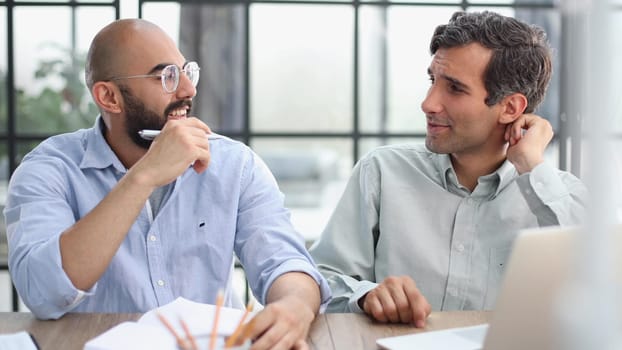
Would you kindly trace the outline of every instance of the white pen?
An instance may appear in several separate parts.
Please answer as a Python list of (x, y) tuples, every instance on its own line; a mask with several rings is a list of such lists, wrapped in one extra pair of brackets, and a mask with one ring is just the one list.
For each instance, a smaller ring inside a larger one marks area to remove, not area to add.
[[(144, 129), (137, 132), (139, 133), (140, 137), (146, 140), (152, 140), (157, 136), (159, 135), (161, 131), (159, 130), (148, 129)], [(210, 139), (219, 139), (224, 137), (222, 135), (211, 133), (213, 134), (207, 134), (209, 140)]]

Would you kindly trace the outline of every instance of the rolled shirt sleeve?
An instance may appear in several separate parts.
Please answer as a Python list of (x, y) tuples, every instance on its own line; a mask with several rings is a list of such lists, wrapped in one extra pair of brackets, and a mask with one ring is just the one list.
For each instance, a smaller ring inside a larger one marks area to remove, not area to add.
[(17, 170), (11, 181), (5, 214), (7, 226), (7, 235), (11, 251), (9, 263), (13, 281), (24, 302), (39, 319), (55, 319), (70, 311), (87, 296), (93, 294), (96, 289), (96, 285), (88, 291), (82, 291), (74, 287), (62, 267), (59, 243), (60, 233), (75, 223), (72, 212), (65, 202), (58, 200), (55, 194), (60, 189), (53, 186), (62, 182), (54, 166), (27, 165)]
[(587, 198), (587, 189), (584, 184), (572, 175), (555, 168), (550, 164), (543, 162), (529, 172), (518, 177), (517, 182), (526, 200), (530, 205), (534, 214), (540, 214), (540, 210), (544, 209), (542, 206), (546, 207), (552, 214), (553, 219), (542, 224), (539, 226), (556, 225), (572, 225), (585, 220), (585, 204), (584, 199)]
[(289, 212), (283, 207), (283, 195), (279, 190), (274, 178), (263, 161), (253, 153), (246, 167), (242, 181), (235, 250), (246, 272), (253, 292), (261, 302), (265, 303), (269, 288), (278, 277), (287, 272), (304, 272), (313, 278), (319, 286), (321, 294), (321, 303), (320, 312), (324, 311), (331, 297), (330, 287), (325, 279), (317, 269), (313, 260), (305, 247), (303, 238), (294, 228), (291, 222)]

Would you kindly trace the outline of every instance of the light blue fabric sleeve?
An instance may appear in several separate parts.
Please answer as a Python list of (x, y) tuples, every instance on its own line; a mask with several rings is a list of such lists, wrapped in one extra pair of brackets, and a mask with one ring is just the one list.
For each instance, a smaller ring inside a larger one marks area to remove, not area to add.
[(43, 319), (55, 319), (74, 308), (84, 296), (94, 293), (96, 286), (86, 293), (74, 287), (62, 267), (59, 245), (60, 234), (75, 222), (71, 209), (59, 196), (66, 191), (63, 177), (52, 162), (27, 163), (17, 169), (11, 179), (6, 207), (4, 212), (7, 225), (7, 235), (11, 249), (9, 264), (14, 284), (24, 302), (37, 317)]
[(290, 220), (290, 214), (283, 205), (284, 199), (274, 178), (265, 164), (253, 151), (251, 155), (243, 176), (240, 196), (235, 250), (247, 274), (249, 284), (261, 303), (265, 303), (269, 288), (278, 277), (287, 272), (302, 272), (308, 274), (317, 282), (321, 292), (321, 312), (325, 309), (331, 295), (330, 289), (325, 279), (319, 272), (305, 247), (303, 238), (294, 228)]

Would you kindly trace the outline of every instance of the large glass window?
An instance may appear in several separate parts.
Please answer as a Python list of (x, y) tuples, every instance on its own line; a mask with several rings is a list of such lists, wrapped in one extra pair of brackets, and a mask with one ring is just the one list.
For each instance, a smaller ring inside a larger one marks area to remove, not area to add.
[[(560, 13), (551, 1), (531, 2), (532, 6), (522, 1), (440, 1), (433, 4), (395, 1), (366, 1), (361, 4), (287, 1), (267, 3), (257, 2), (198, 3), (189, 1), (165, 2), (147, 0), (141, 3), (141, 16), (162, 26), (180, 45), (181, 52), (188, 58), (199, 61), (203, 71), (193, 112), (217, 131), (243, 140), (262, 156), (275, 175), (297, 227), (310, 240), (318, 237), (338, 199), (355, 161), (375, 147), (390, 143), (422, 142), (425, 132), (425, 118), (420, 107), (429, 86), (427, 68), (430, 62), (429, 41), (436, 25), (447, 22), (454, 12), (461, 9), (471, 11), (492, 10), (543, 26), (548, 33), (552, 46), (559, 51)], [(559, 122), (559, 79), (555, 75), (546, 101), (538, 112), (550, 120), (557, 131)], [(547, 153), (556, 165), (559, 149), (555, 141)]]
[[(0, 132), (5, 133), (8, 119), (8, 87), (7, 72), (7, 47), (3, 44), (0, 48)], [(4, 204), (6, 200), (6, 191), (9, 172), (7, 148), (7, 144), (6, 140), (0, 140), (0, 209), (4, 209)], [(0, 265), (7, 265), (8, 248), (5, 227), (4, 217), (0, 215)], [(7, 271), (0, 273), (0, 286), (4, 293), (0, 292), (0, 296), (3, 295), (9, 296), (11, 290)], [(0, 310), (11, 310), (10, 303), (11, 298), (0, 298)], [(0, 22), (7, 23), (7, 17), (6, 8), (0, 6)], [(7, 37), (6, 26), (0, 26), (0, 40), (4, 41)], [(1, 281), (6, 281), (3, 285)]]
[(177, 2), (146, 2), (142, 8), (142, 17), (155, 23), (163, 29), (175, 40), (179, 40), (180, 22), (180, 4)]
[[(613, 79), (612, 87), (616, 98), (613, 106), (615, 115), (619, 118), (613, 118), (616, 123), (614, 127), (615, 132), (622, 141), (622, 99), (620, 98), (622, 91), (621, 81), (617, 79)], [(622, 40), (612, 40), (612, 49), (610, 61), (615, 63), (612, 67), (611, 77), (622, 77), (622, 65), (618, 63), (622, 61)], [(617, 38), (617, 33), (622, 33), (622, 11), (613, 13), (611, 22), (613, 38)], [(622, 7), (622, 0), (618, 1)], [(619, 156), (620, 161), (622, 161), (622, 156)], [(616, 153), (619, 155), (622, 153), (618, 152)]]
[(256, 4), (251, 7), (250, 18), (250, 79), (251, 131), (278, 132), (350, 132), (352, 128), (352, 104), (353, 20), (354, 12), (352, 6), (332, 5), (296, 5)]
[(359, 107), (361, 131), (368, 133), (412, 133), (421, 134), (425, 132), (425, 118), (420, 107), (429, 87), (427, 69), (431, 59), (429, 51), (429, 40), (436, 26), (440, 23), (446, 22), (459, 7), (419, 7), (394, 5), (385, 7), (377, 6), (361, 6), (360, 11), (359, 72), (360, 92)]
[[(7, 62), (7, 49), (6, 45), (0, 45), (0, 132), (5, 132), (6, 128), (8, 111), (8, 86), (7, 75), (8, 71)], [(6, 8), (0, 6), (0, 21), (3, 23), (7, 23), (7, 17)], [(3, 42), (5, 41), (7, 37), (6, 26), (0, 26), (0, 37)]]
[(352, 140), (345, 138), (282, 138), (275, 137), (253, 139), (251, 146), (262, 158), (273, 173), (281, 189), (285, 194), (285, 205), (292, 210), (292, 222), (297, 229), (309, 243), (318, 238), (343, 190), (345, 180), (349, 174), (353, 163), (352, 154)]
[[(98, 113), (84, 84), (84, 61), (89, 44), (97, 29), (114, 19), (114, 11), (97, 9), (77, 9), (70, 7), (45, 7), (18, 7), (14, 10), (15, 24), (14, 32), (15, 44), (16, 132), (20, 133), (39, 134), (43, 135), (70, 131), (92, 125)], [(45, 21), (51, 17), (57, 21)]]
[[(8, 179), (23, 157), (42, 140), (54, 134), (91, 126), (98, 112), (84, 83), (84, 63), (86, 52), (95, 33), (118, 16), (118, 5), (108, 0), (64, 1), (25, 1), (15, 0), (9, 7), (7, 2), (0, 2), (0, 56), (0, 211), (4, 208)], [(0, 282), (0, 307), (2, 311), (17, 310), (19, 302), (9, 286)], [(0, 261), (6, 271), (6, 237), (4, 220), (0, 226)]]

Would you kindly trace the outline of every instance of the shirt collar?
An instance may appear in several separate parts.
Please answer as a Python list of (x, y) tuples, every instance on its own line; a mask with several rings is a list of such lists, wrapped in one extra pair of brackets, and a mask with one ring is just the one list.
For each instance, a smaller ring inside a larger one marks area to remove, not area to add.
[(453, 185), (457, 185), (457, 178), (453, 169), (453, 166), (451, 162), (450, 158), (448, 154), (437, 154), (437, 157), (435, 157), (436, 163), (437, 168), (440, 175), (441, 180), (445, 189), (449, 189), (450, 183), (453, 187)]
[(107, 142), (104, 136), (105, 125), (100, 114), (97, 118), (94, 125), (86, 134), (84, 142), (84, 156), (80, 164), (80, 169), (93, 168), (103, 169), (112, 166), (117, 170), (125, 174), (127, 170), (122, 164)]
[[(513, 164), (506, 159), (496, 171), (490, 174), (482, 176), (477, 180), (482, 183), (493, 183), (492, 186), (488, 185), (484, 186), (487, 188), (491, 188), (491, 191), (486, 190), (492, 198), (496, 197), (498, 193), (513, 181), (516, 177), (517, 173)], [(439, 154), (436, 158), (436, 165), (438, 170), (441, 175), (440, 177), (444, 188), (452, 192), (459, 191), (457, 192), (469, 191), (459, 184), (458, 180), (449, 155), (447, 154)], [(478, 190), (476, 186), (476, 191)]]
[(506, 159), (501, 166), (497, 169), (496, 173), (499, 178), (499, 183), (495, 193), (495, 197), (502, 190), (512, 182), (518, 175), (517, 171), (512, 163)]

